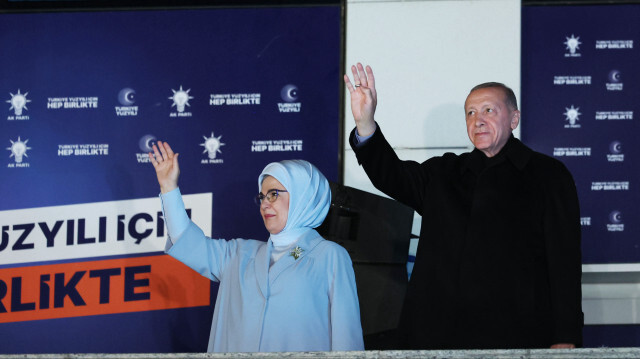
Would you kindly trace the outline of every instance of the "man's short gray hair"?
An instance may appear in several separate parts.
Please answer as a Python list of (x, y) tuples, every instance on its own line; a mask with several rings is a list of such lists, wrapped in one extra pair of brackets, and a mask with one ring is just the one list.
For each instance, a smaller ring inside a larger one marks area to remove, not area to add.
[(517, 100), (515, 95), (512, 89), (502, 83), (496, 82), (487, 82), (478, 85), (472, 88), (470, 92), (471, 93), (477, 90), (485, 88), (499, 88), (504, 92), (506, 105), (512, 110), (518, 110)]

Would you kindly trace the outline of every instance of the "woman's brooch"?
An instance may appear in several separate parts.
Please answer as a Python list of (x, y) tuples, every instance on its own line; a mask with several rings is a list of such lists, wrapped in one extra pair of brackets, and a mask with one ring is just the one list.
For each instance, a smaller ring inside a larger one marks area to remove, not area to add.
[(296, 246), (290, 253), (290, 255), (294, 257), (295, 260), (297, 260), (301, 255), (304, 250), (298, 246)]

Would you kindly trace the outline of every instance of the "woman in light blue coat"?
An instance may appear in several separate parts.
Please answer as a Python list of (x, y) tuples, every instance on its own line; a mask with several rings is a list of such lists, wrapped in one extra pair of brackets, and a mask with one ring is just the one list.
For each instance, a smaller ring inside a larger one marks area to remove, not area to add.
[(220, 282), (208, 347), (208, 352), (259, 352), (364, 350), (357, 293), (351, 260), (345, 249), (333, 242), (324, 240), (314, 229), (322, 223), (328, 212), (331, 198), (328, 181), (316, 167), (304, 160), (292, 160), (272, 163), (266, 166), (258, 178), (259, 193), (256, 198), (266, 228), (271, 235), (267, 242), (243, 239), (222, 240), (208, 238), (187, 216), (177, 183), (179, 175), (178, 156), (166, 142), (159, 141), (150, 155), (161, 189), (161, 198), (169, 235), (166, 249), (168, 253), (205, 277)]

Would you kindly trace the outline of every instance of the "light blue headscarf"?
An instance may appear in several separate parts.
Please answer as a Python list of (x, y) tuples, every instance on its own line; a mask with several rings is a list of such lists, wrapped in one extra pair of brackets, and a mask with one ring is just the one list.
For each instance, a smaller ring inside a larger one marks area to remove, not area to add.
[(274, 162), (267, 165), (258, 178), (259, 192), (263, 181), (266, 176), (272, 176), (282, 184), (289, 193), (289, 209), (287, 222), (284, 228), (280, 233), (271, 235), (272, 242), (277, 246), (289, 245), (298, 239), (306, 232), (321, 225), (328, 213), (331, 201), (331, 193), (328, 180), (313, 164), (303, 160), (287, 160), (279, 162)]

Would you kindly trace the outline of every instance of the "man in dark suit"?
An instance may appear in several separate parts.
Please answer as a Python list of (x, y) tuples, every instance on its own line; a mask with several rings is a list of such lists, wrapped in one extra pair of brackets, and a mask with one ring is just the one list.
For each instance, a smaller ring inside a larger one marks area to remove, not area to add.
[(352, 66), (353, 85), (346, 74), (344, 79), (351, 97), (351, 104), (356, 126), (349, 139), (359, 162), (376, 188), (416, 210), (422, 217), (419, 246), (399, 325), (401, 347), (408, 349), (568, 348), (580, 347), (582, 340), (580, 224), (578, 199), (572, 176), (560, 161), (531, 150), (511, 135), (521, 119), (513, 90), (500, 83), (482, 83), (471, 90), (464, 104), (468, 136), (476, 149), (460, 155), (448, 153), (421, 163), (400, 160), (384, 137), (374, 118), (377, 99), (374, 76), (370, 67)]

